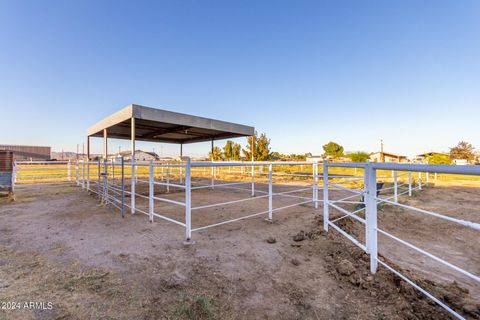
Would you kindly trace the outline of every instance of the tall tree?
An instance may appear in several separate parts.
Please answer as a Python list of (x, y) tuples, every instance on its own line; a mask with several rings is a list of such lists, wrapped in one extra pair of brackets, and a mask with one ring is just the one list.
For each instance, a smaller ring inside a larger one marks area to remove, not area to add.
[(256, 134), (247, 138), (247, 148), (243, 149), (242, 151), (246, 159), (249, 160), (252, 158), (251, 152), (253, 148), (254, 156), (254, 160), (259, 161), (263, 161), (270, 160), (271, 155), (270, 146), (270, 138), (269, 140), (264, 132), (258, 138), (257, 134)]
[(258, 147), (258, 156), (256, 156), (257, 160), (261, 161), (265, 161), (270, 160), (271, 156), (270, 145), (270, 139), (267, 138), (266, 134), (262, 133), (259, 138), (257, 143)]
[(453, 159), (475, 160), (475, 151), (473, 146), (469, 143), (465, 141), (460, 141), (455, 147), (451, 148), (450, 149), (450, 157)]
[(225, 145), (223, 148), (223, 153), (226, 160), (232, 160), (233, 158), (233, 150), (234, 142), (230, 140), (227, 140)]
[(330, 141), (330, 142), (324, 145), (323, 144), (324, 154), (325, 156), (329, 156), (333, 158), (338, 158), (342, 156), (343, 156), (343, 154), (344, 148), (340, 145), (335, 142)]
[(239, 143), (235, 143), (232, 148), (232, 158), (234, 161), (238, 161), (241, 160), (241, 145)]
[(217, 146), (216, 145), (213, 149), (213, 157), (212, 156), (212, 152), (209, 153), (209, 158), (211, 159), (213, 158), (213, 161), (218, 161), (222, 160), (222, 153), (221, 149)]

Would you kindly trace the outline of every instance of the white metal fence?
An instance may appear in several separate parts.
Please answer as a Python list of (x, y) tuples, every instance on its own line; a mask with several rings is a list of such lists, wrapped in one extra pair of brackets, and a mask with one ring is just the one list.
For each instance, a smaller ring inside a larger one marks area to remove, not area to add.
[[(45, 163), (17, 163), (17, 183), (49, 182), (53, 179), (71, 183), (74, 176), (76, 184), (98, 196), (104, 204), (116, 206), (124, 216), (125, 207), (133, 214), (137, 212), (147, 215), (151, 223), (156, 217), (184, 228), (186, 242), (192, 241), (192, 233), (241, 220), (262, 216), (272, 222), (275, 212), (302, 205), (311, 205), (316, 208), (323, 203), (324, 230), (334, 229), (370, 255), (370, 268), (372, 273), (376, 273), (378, 266), (382, 266), (407, 282), (459, 319), (464, 319), (461, 315), (439, 299), (378, 257), (378, 233), (394, 241), (432, 259), (478, 283), (480, 277), (424, 250), (377, 227), (377, 209), (379, 204), (386, 203), (480, 231), (480, 224), (411, 206), (399, 202), (399, 197), (411, 195), (429, 184), (429, 175), (433, 173), (435, 181), (438, 173), (480, 176), (480, 166), (444, 166), (388, 163), (326, 163), (321, 164), (301, 162), (207, 162), (191, 163), (189, 159), (182, 163), (124, 163), (121, 158), (106, 162), (79, 161), (73, 164), (66, 162), (48, 163), (45, 169), (34, 166)], [(231, 206), (257, 200), (260, 210), (222, 221), (203, 225), (192, 225), (192, 215), (202, 210)], [(192, 203), (192, 193), (201, 190), (220, 189), (242, 191), (247, 195), (243, 198), (215, 203), (201, 204)], [(336, 224), (344, 218), (351, 218), (363, 224), (365, 234), (363, 242)], [(297, 182), (290, 185), (294, 189), (286, 191), (274, 189), (274, 180), (279, 178)], [(162, 204), (177, 206), (179, 214), (174, 217), (164, 214)], [(333, 168), (351, 168), (355, 171), (350, 174), (332, 174)], [(276, 198), (293, 199), (293, 203), (274, 206)], [(349, 194), (336, 200), (330, 196), (337, 191)], [(330, 220), (331, 209), (340, 212), (341, 216)], [(234, 174), (234, 179), (221, 179), (222, 174)], [(357, 206), (353, 210), (344, 209), (344, 204)], [(302, 168), (291, 172), (284, 168)], [(177, 194), (175, 199), (168, 194)], [(45, 175), (40, 179), (34, 175), (41, 175)], [(323, 198), (318, 199), (321, 191)], [(380, 171), (384, 176), (377, 176)]]

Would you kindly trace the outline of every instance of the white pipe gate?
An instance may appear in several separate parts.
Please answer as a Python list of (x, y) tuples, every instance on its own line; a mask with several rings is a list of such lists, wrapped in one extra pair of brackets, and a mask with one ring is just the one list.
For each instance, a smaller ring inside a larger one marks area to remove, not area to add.
[[(254, 217), (265, 216), (268, 221), (273, 221), (273, 213), (281, 210), (311, 203), (314, 208), (318, 208), (319, 203), (323, 204), (323, 227), (326, 232), (331, 227), (347, 238), (370, 256), (370, 270), (373, 275), (381, 265), (417, 289), (458, 319), (464, 319), (461, 315), (440, 300), (386, 263), (378, 258), (378, 234), (383, 235), (458, 272), (476, 282), (480, 282), (480, 277), (430, 253), (377, 227), (377, 205), (385, 203), (441, 219), (480, 231), (480, 224), (399, 203), (399, 197), (406, 195), (411, 196), (414, 190), (420, 190), (429, 183), (429, 173), (434, 173), (435, 181), (438, 173), (480, 176), (480, 166), (460, 166), (383, 163), (331, 163), (283, 162), (204, 162), (192, 163), (188, 157), (185, 163), (166, 164), (162, 163), (131, 163), (126, 167), (131, 167), (130, 172), (125, 172), (125, 163), (121, 160), (100, 162), (80, 161), (75, 162), (75, 178), (76, 184), (89, 191), (97, 194), (102, 203), (115, 205), (124, 214), (126, 206), (131, 209), (132, 214), (138, 212), (148, 215), (150, 223), (156, 217), (173, 223), (185, 229), (185, 239), (188, 244), (194, 232)], [(192, 213), (198, 210), (226, 206), (267, 198), (268, 203), (265, 209), (236, 218), (203, 226), (192, 226)], [(195, 190), (221, 188), (244, 191), (250, 195), (242, 199), (198, 206), (192, 205), (192, 194)], [(365, 225), (365, 244), (361, 242), (334, 223), (349, 217)], [(41, 180), (30, 177), (29, 171), (38, 172), (39, 168), (28, 168), (28, 164), (32, 165), (51, 164), (54, 162), (17, 162), (14, 180), (18, 183), (30, 183)], [(273, 178), (278, 176), (306, 179), (305, 183), (294, 190), (279, 192), (273, 191)], [(234, 182), (215, 181), (218, 171), (227, 167), (230, 174), (233, 168), (241, 169), (235, 173), (250, 175), (250, 181)], [(173, 204), (181, 208), (184, 213), (184, 221), (171, 218), (157, 212), (158, 202)], [(184, 193), (184, 201), (174, 200), (155, 194), (155, 186), (164, 186), (168, 194), (173, 189)], [(275, 172), (276, 166), (311, 166), (311, 171), (304, 173), (283, 173)], [(70, 162), (57, 163), (65, 166), (60, 173), (53, 175), (56, 180), (60, 174), (61, 183), (72, 181), (72, 166)], [(355, 175), (334, 175), (329, 172), (329, 168), (355, 168)], [(210, 181), (203, 183), (191, 180), (195, 175), (192, 170), (203, 169), (203, 173), (210, 176)], [(274, 208), (274, 197), (296, 199), (296, 203)], [(266, 177), (268, 191), (255, 189), (255, 177)], [(331, 199), (330, 195), (333, 190), (339, 190), (353, 194), (336, 200)], [(378, 178), (386, 178), (394, 180), (391, 187), (379, 188)], [(136, 197), (148, 199), (148, 209), (141, 209), (135, 202)], [(134, 185), (142, 183), (148, 185), (148, 195), (141, 194)], [(353, 182), (363, 182), (363, 188), (356, 189), (344, 185)], [(360, 206), (351, 211), (342, 208), (340, 204), (356, 204)], [(330, 219), (330, 209), (339, 211), (343, 215), (335, 219)], [(384, 171), (392, 171), (391, 177), (377, 177), (378, 170)], [(393, 195), (381, 197), (378, 191), (392, 190)], [(138, 173), (144, 168), (149, 172), (146, 179)], [(131, 180), (131, 191), (127, 191), (125, 182)], [(125, 195), (129, 195), (131, 199), (130, 205), (125, 202)], [(356, 175), (358, 169), (364, 170), (363, 176)], [(418, 175), (416, 184), (413, 175), (416, 171)], [(310, 192), (309, 197), (297, 194)], [(323, 199), (319, 199), (319, 189), (323, 194)], [(407, 178), (406, 182), (399, 181), (402, 177)], [(358, 215), (364, 211), (365, 219)], [(323, 172), (319, 174), (319, 167), (323, 167)], [(319, 179), (324, 180), (319, 188)], [(268, 172), (264, 172), (264, 167), (268, 167)], [(423, 182), (423, 172), (425, 177), (425, 185)], [(125, 174), (131, 174), (127, 180)]]

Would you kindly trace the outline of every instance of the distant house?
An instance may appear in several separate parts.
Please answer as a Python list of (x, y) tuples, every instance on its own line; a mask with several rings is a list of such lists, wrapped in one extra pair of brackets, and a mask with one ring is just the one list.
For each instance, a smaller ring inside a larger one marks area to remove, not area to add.
[(369, 157), (369, 160), (373, 162), (395, 162), (399, 163), (402, 162), (406, 162), (408, 161), (407, 156), (386, 152), (380, 152), (382, 151), (379, 152), (371, 153)]
[[(135, 161), (149, 161), (151, 160), (156, 161), (160, 159), (158, 155), (156, 153), (152, 152), (148, 152), (140, 150), (136, 150), (135, 153)], [(109, 159), (111, 159), (121, 157), (123, 156), (124, 160), (127, 161), (131, 161), (132, 157), (131, 156), (131, 151), (124, 151), (111, 156), (110, 154)]]
[(453, 159), (453, 163), (456, 165), (467, 165), (471, 164), (471, 162), (465, 159)]

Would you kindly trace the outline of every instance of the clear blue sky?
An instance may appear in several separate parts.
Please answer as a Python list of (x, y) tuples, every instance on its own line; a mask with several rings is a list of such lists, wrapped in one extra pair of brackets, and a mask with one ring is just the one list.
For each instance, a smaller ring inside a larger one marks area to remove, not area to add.
[[(460, 140), (467, 140), (480, 149), (480, 1), (224, 1), (17, 1), (0, 0), (0, 143), (50, 145), (56, 150), (74, 151), (76, 144), (84, 141), (86, 128), (111, 113), (131, 103), (135, 103), (251, 125), (270, 136), (273, 149), (285, 153), (321, 153), (323, 144), (332, 140), (344, 145), (346, 150), (377, 150), (383, 137), (386, 150), (410, 155), (430, 150), (446, 150)], [(208, 153), (208, 144), (186, 147), (185, 153), (196, 156)], [(164, 145), (162, 154), (178, 154), (178, 146)], [(141, 148), (161, 150), (160, 144), (139, 144)], [(101, 152), (101, 142), (95, 138), (93, 152)], [(117, 148), (119, 141), (112, 141), (111, 148)]]

